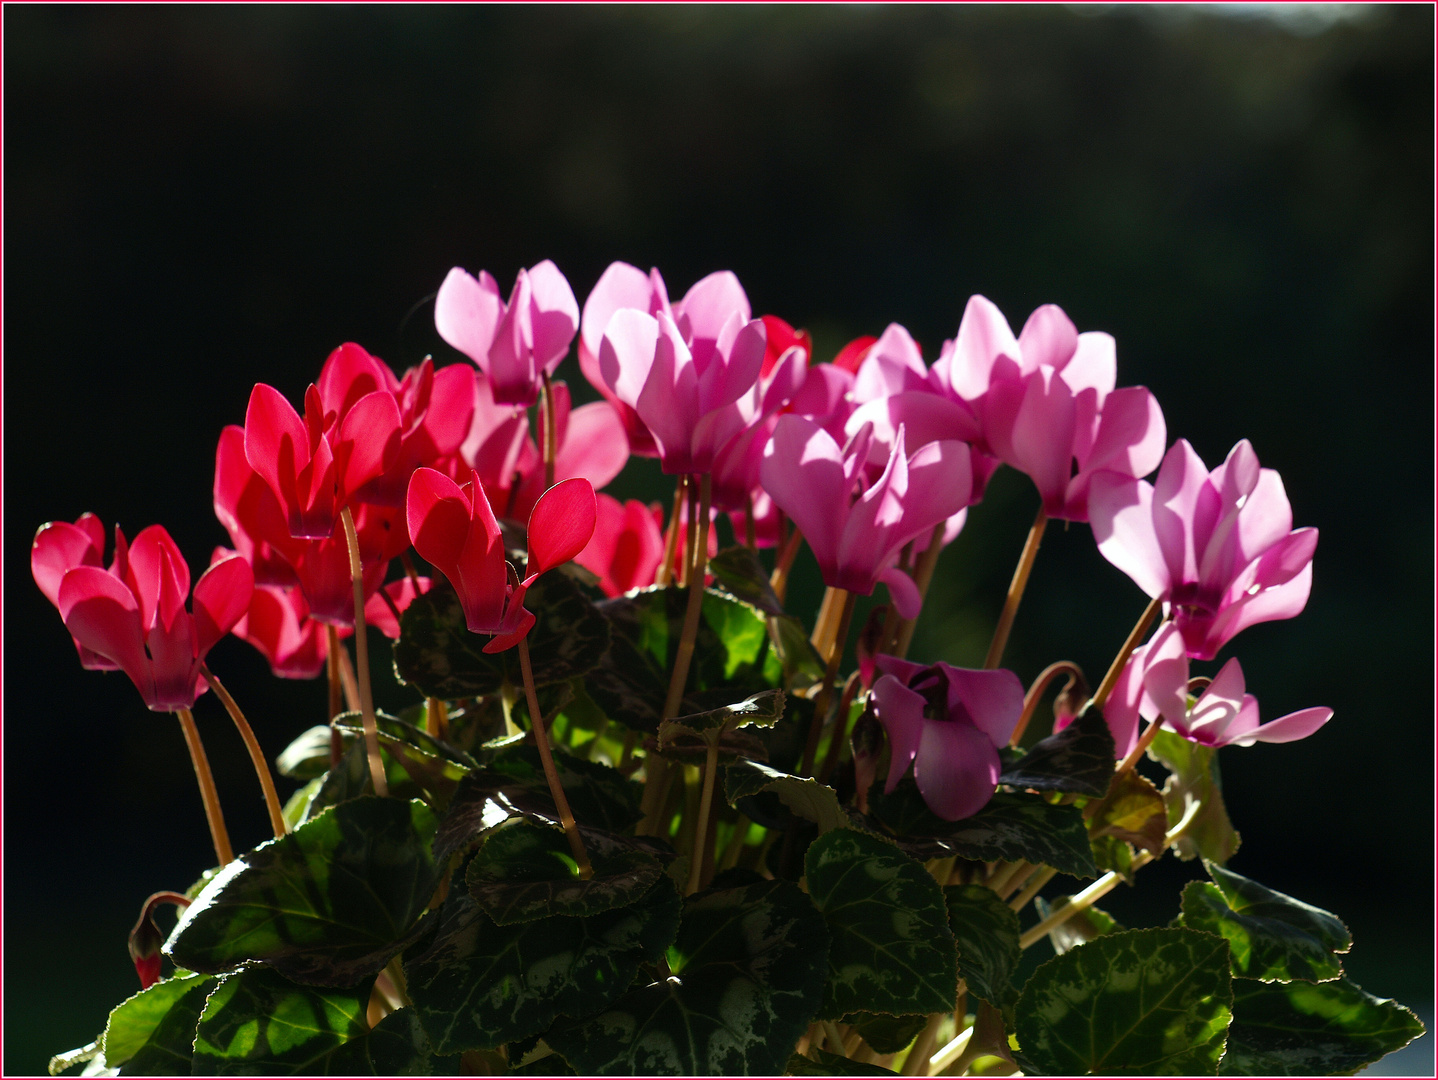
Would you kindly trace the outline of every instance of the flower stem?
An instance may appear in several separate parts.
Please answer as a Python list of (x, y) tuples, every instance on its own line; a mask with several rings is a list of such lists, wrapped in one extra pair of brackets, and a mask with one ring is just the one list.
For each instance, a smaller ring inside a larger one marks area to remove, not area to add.
[(441, 699), (429, 697), (426, 704), (426, 732), (433, 737), (440, 739), (448, 739), (448, 714), (445, 704)]
[(688, 578), (689, 594), (687, 608), (665, 705), (663, 717), (671, 719), (677, 717), (693, 655), (704, 593), (704, 569), (707, 553), (707, 539), (711, 484), (711, 476), (705, 472), (699, 479), (698, 525), (693, 531), (697, 542), (694, 548), (695, 554)]
[(1107, 701), (1121, 673), (1134, 649), (1138, 646), (1160, 612), (1162, 603), (1160, 598), (1155, 598), (1148, 605), (1119, 651), (1094, 695), (1092, 701), (1094, 706), (1101, 709)]
[(751, 491), (746, 497), (745, 510), (745, 545), (752, 551), (757, 552), (756, 529), (755, 525), (753, 496)]
[(216, 855), (220, 866), (224, 866), (233, 861), (234, 856), (210, 766), (191, 711), (185, 707), (175, 711), (183, 732), (197, 779)]
[(557, 431), (555, 397), (550, 374), (546, 371), (541, 373), (543, 389), (541, 419), (543, 443), (543, 459), (546, 490), (554, 486), (556, 477), (555, 468), (557, 453)]
[(837, 628), (829, 650), (824, 679), (815, 702), (815, 709), (799, 772), (799, 776), (808, 776), (812, 769), (821, 731), (827, 718), (838, 668), (843, 654), (856, 601), (856, 594), (845, 590), (835, 590), (835, 605), (840, 611), (837, 622)]
[(357, 534), (350, 508), (346, 505), (340, 514), (347, 542), (355, 605), (355, 638), (359, 696), (369, 768), (375, 794), (384, 797), (388, 797), (388, 788), (377, 737), (377, 722), (372, 700), (364, 607), (363, 571)]
[(339, 644), (336, 628), (330, 624), (326, 624), (328, 690), (328, 721), (330, 728), (331, 747), (330, 764), (332, 768), (339, 764), (343, 753), (343, 742), (339, 732), (333, 725), (334, 720), (343, 710), (343, 692), (341, 678)]
[(834, 769), (841, 758), (843, 749), (847, 744), (848, 720), (854, 698), (861, 685), (861, 673), (855, 670), (846, 682), (841, 696), (835, 733), (827, 751), (818, 778), (821, 783), (828, 784)]
[(984, 664), (984, 669), (993, 669), (999, 666), (1014, 620), (1036, 557), (1048, 519), (1045, 508), (1041, 505), (1029, 532), (1006, 597), (1005, 604), (997, 624)]
[(673, 566), (677, 544), (679, 518), (682, 511), (684, 497), (688, 481), (688, 474), (681, 474), (676, 482), (675, 494), (666, 531), (664, 550), (661, 562), (656, 572), (655, 585), (667, 587), (673, 575)]
[(262, 788), (272, 828), (277, 839), (285, 836), (288, 831), (284, 819), (282, 809), (268, 765), (252, 729), (234, 699), (213, 674), (205, 663), (201, 662), (200, 671), (230, 715), (243, 739)]
[[(699, 541), (699, 519), (700, 507), (694, 500), (696, 482), (695, 477), (691, 474), (687, 491), (687, 527), (685, 531), (685, 549), (680, 568), (679, 586), (687, 586), (692, 579), (695, 559)], [(704, 543), (707, 549), (707, 531)]]
[(694, 841), (686, 896), (699, 891), (703, 873), (717, 767), (719, 743), (722, 728), (706, 732), (706, 756), (702, 791), (695, 826)]
[(1021, 892), (1009, 902), (1010, 908), (1016, 912), (1021, 911), (1056, 874), (1057, 870), (1052, 867), (1042, 867), (1035, 873)]
[(1009, 745), (1015, 747), (1019, 745), (1037, 705), (1047, 690), (1049, 684), (1062, 675), (1068, 675), (1067, 690), (1083, 680), (1083, 673), (1077, 665), (1068, 661), (1058, 661), (1045, 668), (1035, 680), (1026, 694), (1023, 705), (1023, 710), (1010, 738)]
[(791, 568), (803, 538), (801, 531), (793, 526), (776, 559), (776, 565), (771, 577), (771, 586), (781, 604), (784, 600)]
[(522, 637), (518, 643), (521, 670), (531, 721), (531, 730), (561, 822), (582, 878), (587, 880), (593, 876), (593, 870), (556, 769), (549, 743), (549, 734), (539, 707), (532, 672), (527, 640)]
[[(913, 576), (921, 601), (925, 598), (935, 570), (938, 558), (942, 550), (942, 540), (947, 522), (943, 521), (936, 524), (930, 536), (929, 545), (919, 557)], [(917, 618), (910, 620), (902, 620), (896, 633), (894, 651), (893, 655), (902, 658), (906, 655), (914, 634), (917, 623)]]

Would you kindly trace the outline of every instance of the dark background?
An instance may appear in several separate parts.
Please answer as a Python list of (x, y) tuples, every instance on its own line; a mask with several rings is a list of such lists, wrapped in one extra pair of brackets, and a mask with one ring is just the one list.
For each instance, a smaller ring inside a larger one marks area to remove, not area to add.
[[(1356, 932), (1349, 972), (1370, 990), (1421, 1005), (1433, 995), (1432, 7), (1372, 9), (1330, 25), (1185, 11), (994, 8), (88, 8), (5, 7), (5, 535), (4, 1070), (42, 1072), (47, 1055), (93, 1039), (111, 1006), (136, 989), (123, 938), (148, 892), (187, 886), (213, 857), (175, 720), (147, 712), (124, 676), (81, 671), (61, 622), (30, 581), (27, 546), (39, 523), (92, 511), (129, 532), (162, 521), (197, 570), (225, 537), (209, 510), (214, 447), (222, 424), (241, 422), (252, 383), (271, 382), (296, 402), (332, 347), (353, 338), (401, 370), (429, 352), (449, 363), (427, 301), (451, 265), (490, 269), (506, 292), (518, 267), (553, 257), (582, 298), (611, 259), (661, 267), (675, 297), (711, 269), (735, 269), (756, 307), (813, 329), (823, 359), (851, 337), (902, 321), (934, 358), (975, 291), (996, 301), (1016, 328), (1039, 302), (1060, 302), (1079, 326), (1117, 336), (1121, 384), (1147, 384), (1165, 409), (1170, 440), (1186, 436), (1211, 466), (1241, 437), (1283, 475), (1298, 524), (1321, 528), (1312, 601), (1300, 619), (1254, 627), (1234, 643), (1266, 718), (1325, 703), (1337, 716), (1309, 741), (1223, 752), (1228, 805), (1245, 841), (1232, 867), (1343, 916)], [(1087, 526), (1050, 527), (1006, 660), (1026, 681), (1061, 656), (1100, 676), (1146, 599), (1096, 552)], [(1037, 498), (1025, 477), (1004, 470), (943, 562), (912, 656), (979, 663)], [(275, 681), (254, 649), (230, 638), (211, 654), (272, 756), (324, 712), (323, 686)], [(196, 706), (237, 847), (267, 834), (258, 788), (233, 728), (209, 694)], [(1167, 858), (1105, 904), (1130, 925), (1166, 923), (1193, 868)], [(656, 467), (645, 462), (610, 490), (664, 498)], [(800, 604), (818, 600), (809, 556), (799, 567)], [(380, 704), (407, 699), (381, 677)]]

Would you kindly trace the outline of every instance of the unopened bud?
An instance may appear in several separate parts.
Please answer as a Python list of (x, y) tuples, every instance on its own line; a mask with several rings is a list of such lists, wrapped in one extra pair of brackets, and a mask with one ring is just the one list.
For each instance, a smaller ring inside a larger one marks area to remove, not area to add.
[(855, 774), (856, 802), (861, 812), (867, 813), (868, 794), (878, 775), (878, 770), (886, 754), (887, 747), (885, 731), (871, 708), (866, 708), (857, 720), (851, 733), (850, 742)]
[(142, 990), (147, 989), (159, 980), (162, 960), (161, 951), (164, 937), (153, 918), (154, 909), (163, 903), (172, 903), (184, 909), (191, 901), (180, 893), (165, 891), (154, 894), (148, 898), (134, 927), (129, 934), (128, 949), (141, 983)]
[(1075, 671), (1068, 679), (1065, 685), (1056, 696), (1053, 703), (1053, 709), (1055, 720), (1053, 731), (1060, 731), (1079, 715), (1090, 696), (1090, 690), (1083, 676)]
[(866, 690), (871, 688), (876, 656), (881, 652), (885, 644), (882, 639), (890, 605), (875, 605), (870, 611), (857, 639), (855, 648), (862, 684)]

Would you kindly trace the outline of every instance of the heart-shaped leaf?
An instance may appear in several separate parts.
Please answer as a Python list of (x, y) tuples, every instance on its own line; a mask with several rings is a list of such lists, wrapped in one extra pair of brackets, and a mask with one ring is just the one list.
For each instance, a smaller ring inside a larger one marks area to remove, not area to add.
[(849, 825), (849, 817), (840, 804), (834, 790), (814, 779), (797, 777), (778, 771), (758, 762), (740, 761), (726, 768), (724, 774), (724, 796), (731, 806), (736, 806), (740, 800), (766, 792), (774, 794), (793, 814), (817, 824), (821, 833)]
[(1021, 958), (1019, 921), (1017, 915), (990, 889), (981, 885), (946, 886), (943, 891), (948, 910), (949, 924), (957, 943), (959, 973), (964, 979), (971, 993), (999, 1007), (1011, 1004), (1018, 997), (1011, 980)]
[(1068, 792), (1096, 796), (1104, 794), (1114, 773), (1115, 744), (1107, 724), (1098, 708), (1088, 708), (1063, 729), (1041, 740), (1000, 776), (999, 783), (1019, 788)]
[(924, 867), (882, 839), (847, 828), (827, 831), (810, 845), (804, 860), (809, 897), (822, 913), (830, 931), (829, 972), (820, 1016), (833, 1020), (856, 1010), (904, 1015), (953, 1010), (957, 993), (957, 957), (942, 890)]
[(1211, 863), (1208, 868), (1214, 883), (1190, 882), (1184, 889), (1182, 904), (1184, 925), (1224, 936), (1230, 943), (1234, 975), (1266, 982), (1324, 982), (1339, 978), (1344, 972), (1338, 954), (1347, 952), (1353, 940), (1345, 924), (1331, 913), (1304, 903)]
[(111, 1012), (99, 1045), (108, 1068), (124, 1067), (124, 1075), (188, 1075), (191, 1070), (195, 1029), (208, 995), (216, 983), (212, 975), (184, 974), (158, 982), (128, 999)]
[(679, 920), (679, 895), (667, 878), (661, 878), (639, 902), (582, 918), (554, 916), (507, 926), (497, 926), (462, 888), (452, 888), (432, 944), (404, 965), (410, 994), (439, 1055), (470, 1050), (487, 1049), (544, 1032), (560, 1015), (587, 1016), (609, 1005), (630, 985), (642, 962), (655, 962), (674, 939)]
[(321, 986), (353, 986), (380, 970), (411, 939), (440, 879), (429, 849), (435, 826), (433, 814), (423, 803), (367, 796), (337, 805), (283, 838), (270, 841), (234, 860), (209, 882), (183, 914), (164, 949), (179, 967), (214, 974), (248, 961), (263, 961), (296, 982)]
[(1131, 930), (1102, 936), (1042, 964), (1026, 982), (1016, 1008), (1016, 1032), (1023, 1054), (1044, 1072), (1060, 1075), (1212, 1075), (1223, 1051), (1233, 997), (1227, 943), (1217, 936), (1181, 928)]
[(556, 1026), (545, 1038), (582, 1075), (776, 1075), (820, 1005), (826, 966), (826, 923), (798, 887), (782, 881), (767, 881), (740, 888), (707, 891), (687, 899), (677, 940), (669, 951), (670, 977), (630, 991), (597, 1016)]

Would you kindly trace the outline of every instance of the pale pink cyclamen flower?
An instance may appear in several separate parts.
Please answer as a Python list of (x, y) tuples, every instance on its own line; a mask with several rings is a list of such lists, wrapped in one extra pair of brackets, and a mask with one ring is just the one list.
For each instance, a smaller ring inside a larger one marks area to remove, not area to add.
[(123, 578), (94, 565), (81, 565), (64, 573), (58, 592), (58, 607), (67, 628), (80, 645), (112, 661), (131, 678), (150, 710), (169, 711), (191, 707), (205, 686), (199, 685), (200, 667), (207, 653), (246, 613), (254, 590), (251, 566), (240, 556), (229, 556), (212, 565), (194, 586), (193, 615), (184, 608), (191, 584), (188, 566), (167, 531), (157, 524), (141, 531), (129, 546), (127, 567)]
[(617, 398), (633, 407), (655, 440), (663, 470), (668, 474), (710, 472), (716, 455), (733, 437), (762, 418), (754, 390), (763, 365), (767, 334), (762, 320), (753, 319), (741, 286), (730, 272), (710, 274), (694, 286), (672, 312), (661, 309), (655, 317), (634, 308), (619, 309), (608, 321), (600, 346), (600, 373)]
[(528, 270), (520, 269), (507, 304), (502, 301), (496, 281), (483, 270), (477, 279), (458, 266), (450, 270), (436, 295), (435, 326), (442, 339), (469, 358), (489, 377), (495, 403), (528, 408), (537, 401), (543, 374), (552, 374), (568, 352), (579, 325), (579, 308), (569, 283), (553, 262), (546, 259)]
[(1300, 740), (1314, 733), (1332, 717), (1333, 710), (1322, 706), (1304, 709), (1260, 725), (1257, 698), (1245, 692), (1245, 681), (1238, 658), (1231, 658), (1192, 704), (1189, 700), (1188, 685), (1190, 676), (1189, 661), (1179, 628), (1167, 622), (1145, 648), (1136, 650), (1104, 711), (1117, 743), (1128, 743), (1117, 752), (1122, 756), (1133, 746), (1139, 714), (1151, 722), (1160, 717), (1166, 727), (1188, 740), (1211, 748), (1229, 745), (1248, 746), (1256, 742), (1282, 743)]
[(826, 585), (869, 596), (878, 581), (885, 581), (901, 614), (910, 619), (918, 614), (921, 600), (911, 578), (893, 565), (902, 547), (968, 505), (972, 472), (966, 443), (943, 439), (920, 446), (912, 455), (906, 454), (904, 430), (900, 430), (882, 475), (870, 483), (864, 472), (873, 431), (866, 425), (841, 449), (828, 433), (811, 421), (795, 415), (780, 416), (760, 472), (765, 489), (802, 532), (818, 562)]
[(1162, 411), (1146, 387), (1116, 388), (1116, 355), (1113, 337), (1101, 332), (1078, 333), (1069, 318), (1055, 305), (1043, 305), (1031, 314), (1017, 339), (995, 305), (977, 295), (967, 305), (956, 339), (948, 344), (931, 374), (952, 400), (965, 404), (981, 426), (980, 448), (1030, 476), (1039, 490), (1047, 516), (1074, 521), (1088, 521), (1087, 495), (1093, 478), (1104, 470), (1135, 478), (1150, 473), (1162, 457), (1166, 434)]
[(874, 684), (871, 699), (875, 714), (888, 732), (891, 756), (885, 793), (892, 792), (912, 762), (917, 786), (930, 810), (949, 821), (967, 818), (982, 809), (993, 796), (1002, 770), (997, 749), (1007, 744), (1023, 708), (1024, 690), (1017, 676), (1009, 670), (964, 670), (942, 663), (926, 666), (879, 654), (873, 662), (882, 675)]
[(1094, 533), (1101, 553), (1153, 598), (1162, 599), (1192, 658), (1211, 660), (1228, 640), (1254, 623), (1293, 617), (1303, 610), (1311, 588), (1312, 560), (1319, 534), (1315, 528), (1293, 530), (1291, 508), (1278, 473), (1262, 467), (1247, 440), (1237, 443), (1224, 463), (1210, 472), (1189, 444), (1181, 439), (1166, 455), (1154, 484), (1112, 474), (1095, 477), (1089, 500)]

